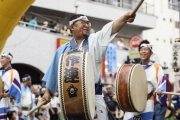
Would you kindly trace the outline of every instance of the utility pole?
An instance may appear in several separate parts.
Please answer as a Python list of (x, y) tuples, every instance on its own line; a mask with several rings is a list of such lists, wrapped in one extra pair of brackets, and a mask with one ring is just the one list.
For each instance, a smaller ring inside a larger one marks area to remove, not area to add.
[(75, 9), (75, 14), (79, 13), (78, 12), (78, 9), (79, 5), (78, 1), (75, 1), (74, 4), (74, 6), (76, 10)]
[(179, 26), (178, 24), (179, 30), (179, 38), (175, 39), (175, 44), (173, 46), (173, 52), (174, 50), (173, 55), (173, 61), (174, 59), (173, 66), (174, 72), (179, 72), (180, 68), (178, 64), (179, 59), (178, 61), (178, 54), (180, 49), (180, 45), (176, 42), (180, 42), (180, 0), (178, 0), (178, 4), (179, 16)]

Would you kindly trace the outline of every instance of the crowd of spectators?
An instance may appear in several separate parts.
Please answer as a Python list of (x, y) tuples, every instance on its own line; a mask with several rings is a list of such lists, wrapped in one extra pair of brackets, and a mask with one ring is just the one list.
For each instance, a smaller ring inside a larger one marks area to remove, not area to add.
[(63, 25), (61, 29), (60, 24), (61, 23), (49, 21), (48, 23), (48, 21), (44, 21), (42, 24), (37, 21), (38, 18), (36, 16), (32, 16), (32, 19), (29, 21), (26, 20), (25, 17), (22, 17), (19, 23), (19, 25), (26, 27), (35, 29), (39, 29), (43, 31), (54, 33), (61, 34), (64, 36), (72, 36), (70, 30), (69, 30), (67, 25)]

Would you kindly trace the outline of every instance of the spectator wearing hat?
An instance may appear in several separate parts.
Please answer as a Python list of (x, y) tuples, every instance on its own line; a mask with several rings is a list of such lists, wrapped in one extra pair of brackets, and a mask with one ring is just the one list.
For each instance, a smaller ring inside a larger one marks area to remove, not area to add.
[(33, 100), (33, 96), (30, 88), (31, 84), (31, 76), (29, 74), (25, 74), (22, 78), (21, 91), (22, 96), (20, 102), (16, 103), (16, 105), (18, 108), (18, 112), (19, 118), (26, 120), (27, 120), (31, 119), (28, 117), (23, 116), (32, 109), (35, 105)]
[(47, 30), (48, 24), (48, 22), (46, 21), (44, 21), (41, 29), (44, 31), (49, 31)]

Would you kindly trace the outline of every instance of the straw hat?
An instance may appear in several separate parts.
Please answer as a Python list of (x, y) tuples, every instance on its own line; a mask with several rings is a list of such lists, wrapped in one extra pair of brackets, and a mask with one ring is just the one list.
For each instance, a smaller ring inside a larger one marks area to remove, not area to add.
[(48, 22), (46, 21), (43, 22), (44, 25), (48, 25)]

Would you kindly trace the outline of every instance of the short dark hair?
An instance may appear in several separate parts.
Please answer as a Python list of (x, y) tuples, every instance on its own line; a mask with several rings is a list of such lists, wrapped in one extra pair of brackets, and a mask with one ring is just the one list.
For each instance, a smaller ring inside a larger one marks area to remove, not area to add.
[(139, 43), (138, 51), (139, 49), (139, 52), (142, 47), (139, 47), (143, 44), (147, 44), (151, 43), (147, 40), (142, 40), (140, 44)]
[(9, 120), (11, 120), (14, 113), (17, 113), (14, 111), (8, 111), (7, 114), (7, 118), (8, 116)]

